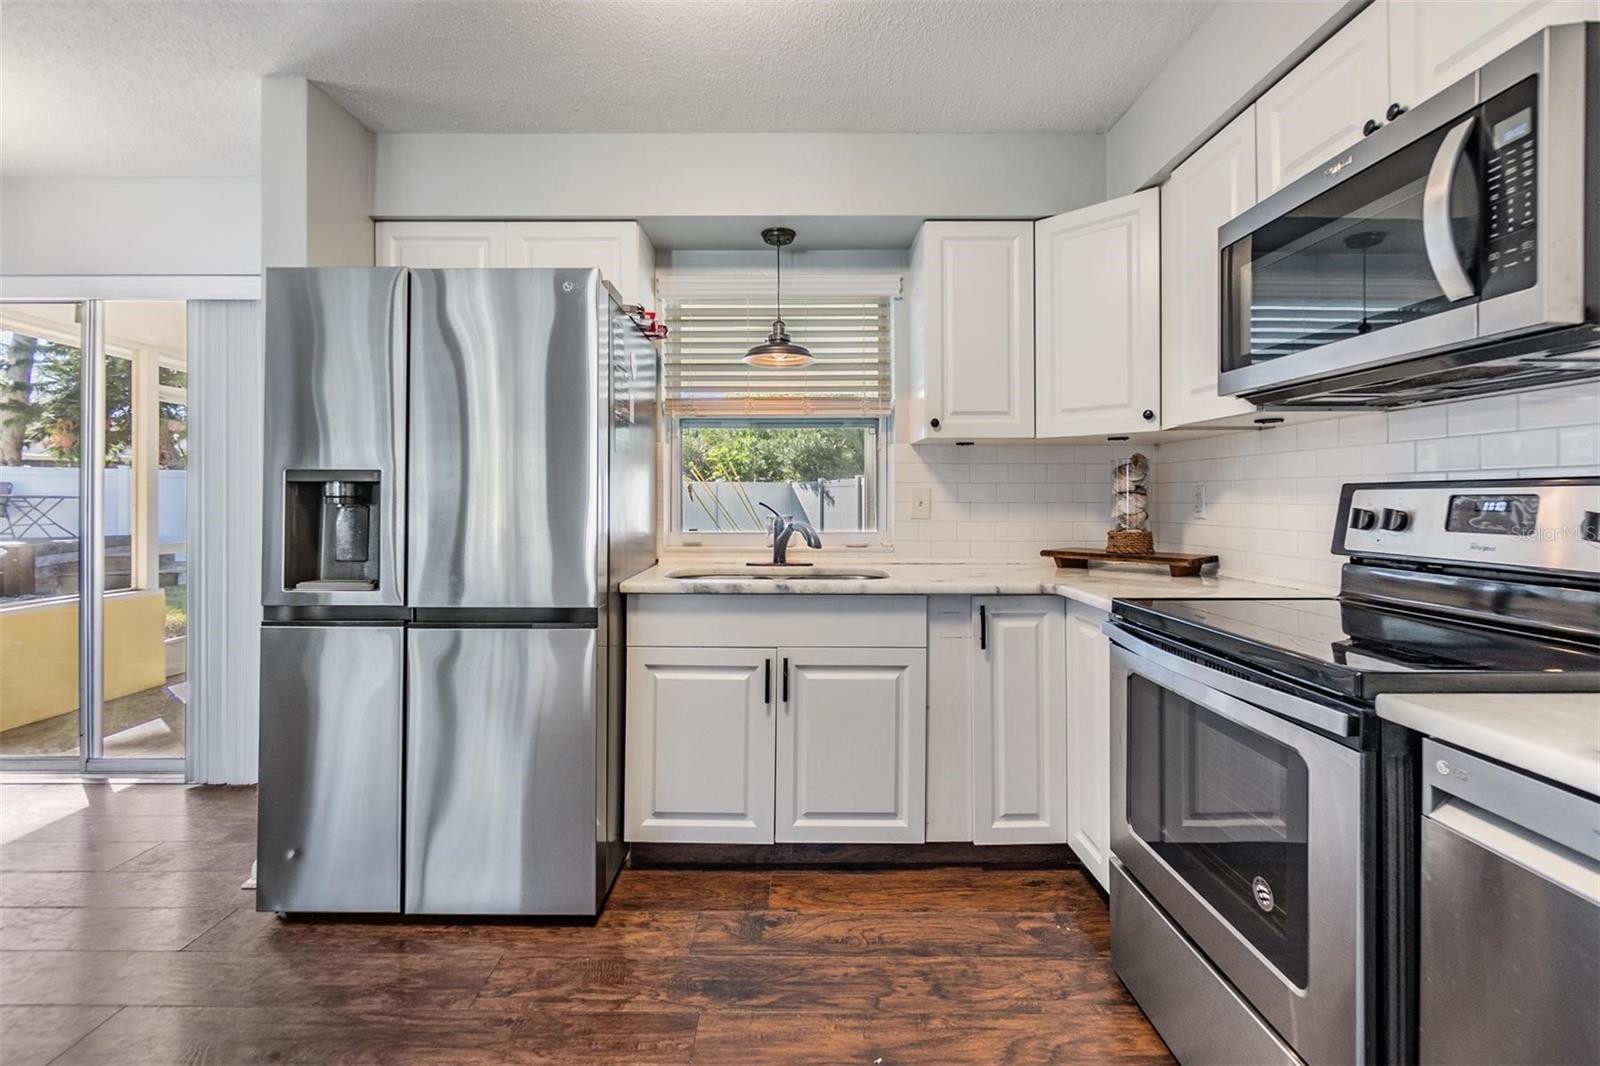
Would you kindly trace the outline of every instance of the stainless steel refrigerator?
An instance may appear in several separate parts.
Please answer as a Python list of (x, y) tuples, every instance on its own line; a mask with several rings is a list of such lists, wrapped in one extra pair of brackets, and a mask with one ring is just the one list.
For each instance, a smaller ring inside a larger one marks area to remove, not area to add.
[(569, 269), (435, 270), (328, 268), (265, 272), (265, 474), (258, 909), (282, 912), (390, 912), (456, 914), (596, 914), (620, 866), (622, 608), (618, 583), (654, 563), (656, 351), (598, 271)]

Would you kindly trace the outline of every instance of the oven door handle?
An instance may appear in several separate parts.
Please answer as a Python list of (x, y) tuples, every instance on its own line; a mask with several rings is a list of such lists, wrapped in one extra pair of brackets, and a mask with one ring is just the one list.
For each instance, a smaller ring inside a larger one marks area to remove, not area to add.
[(1355, 720), (1352, 714), (1218, 671), (1166, 651), (1135, 636), (1111, 621), (1103, 629), (1114, 645), (1127, 655), (1129, 669), (1164, 687), (1173, 687), (1169, 679), (1174, 676), (1191, 685), (1207, 689), (1254, 707), (1261, 713), (1269, 713), (1341, 737), (1353, 736), (1355, 732)]
[(1463, 264), (1454, 239), (1450, 213), (1458, 166), (1477, 121), (1475, 116), (1463, 121), (1450, 129), (1440, 144), (1427, 175), (1423, 201), (1423, 237), (1429, 264), (1444, 295), (1453, 303), (1475, 295), (1476, 289)]

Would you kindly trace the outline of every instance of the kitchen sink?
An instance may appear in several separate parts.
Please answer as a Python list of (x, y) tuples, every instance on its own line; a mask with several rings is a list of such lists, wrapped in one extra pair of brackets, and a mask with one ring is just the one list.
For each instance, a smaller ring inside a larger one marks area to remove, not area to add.
[(783, 580), (873, 580), (886, 578), (890, 575), (884, 570), (868, 568), (808, 567), (782, 567), (753, 565), (740, 568), (723, 567), (713, 568), (686, 568), (667, 571), (665, 575), (669, 579), (709, 581)]

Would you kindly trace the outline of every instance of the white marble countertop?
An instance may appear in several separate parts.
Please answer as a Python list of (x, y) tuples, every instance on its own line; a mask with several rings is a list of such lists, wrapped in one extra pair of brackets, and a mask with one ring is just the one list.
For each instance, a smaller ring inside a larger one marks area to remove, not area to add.
[(672, 558), (620, 584), (624, 594), (983, 595), (1060, 595), (1106, 611), (1115, 597), (1298, 597), (1328, 595), (1330, 590), (1298, 588), (1227, 577), (1208, 576), (1173, 578), (1164, 567), (1119, 563), (1092, 566), (1088, 569), (1058, 568), (1048, 561), (876, 562), (869, 559), (818, 559), (816, 569), (855, 569), (886, 572), (889, 576), (873, 580), (760, 578), (708, 580), (669, 577), (670, 572), (745, 568), (750, 558)]
[(1386, 694), (1378, 696), (1375, 707), (1381, 717), (1460, 748), (1490, 757), (1595, 796), (1600, 796), (1600, 693), (1510, 694), (1484, 693), (1450, 694)]

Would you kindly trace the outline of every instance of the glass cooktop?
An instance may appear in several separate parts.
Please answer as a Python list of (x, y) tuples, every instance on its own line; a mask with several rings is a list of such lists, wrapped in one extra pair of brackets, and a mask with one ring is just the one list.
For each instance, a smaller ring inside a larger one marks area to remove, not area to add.
[(1271, 599), (1117, 600), (1112, 614), (1130, 624), (1231, 661), (1243, 668), (1261, 670), (1349, 698), (1369, 701), (1382, 691), (1445, 691), (1473, 689), (1511, 691), (1591, 689), (1600, 686), (1600, 648), (1540, 638), (1430, 616), (1391, 610), (1356, 601), (1333, 599)]

